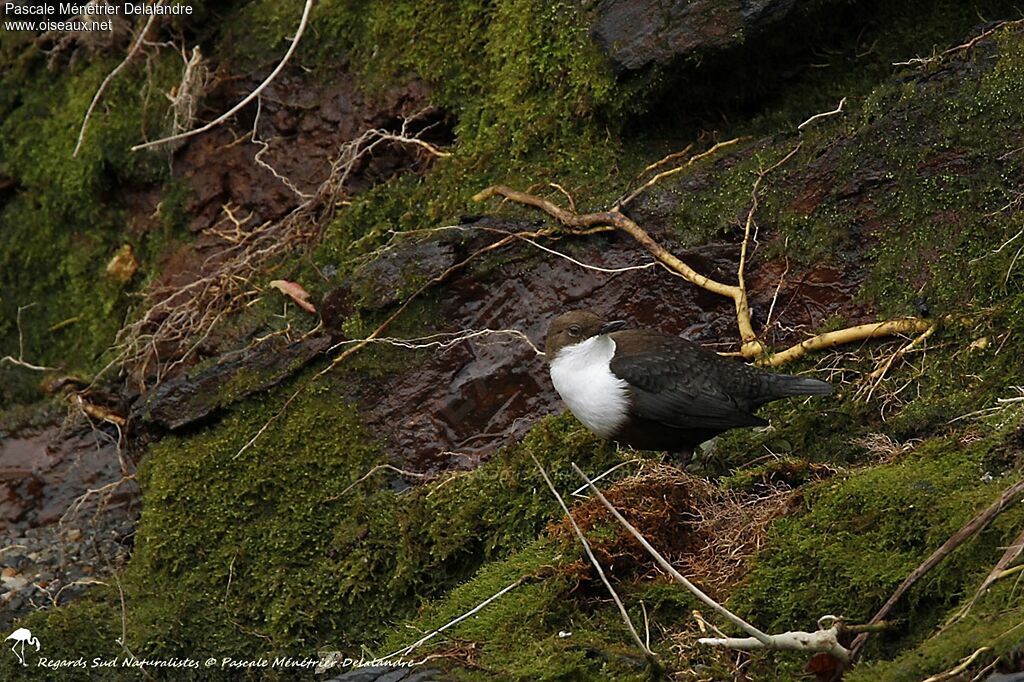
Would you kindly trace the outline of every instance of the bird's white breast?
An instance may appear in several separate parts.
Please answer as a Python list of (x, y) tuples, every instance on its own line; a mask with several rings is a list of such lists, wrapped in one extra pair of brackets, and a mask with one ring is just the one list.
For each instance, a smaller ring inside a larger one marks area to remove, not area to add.
[(601, 437), (610, 438), (624, 423), (628, 416), (629, 399), (626, 382), (612, 374), (609, 365), (615, 351), (615, 342), (607, 335), (592, 337), (577, 344), (561, 348), (550, 364), (550, 375), (555, 388), (574, 415), (590, 430)]

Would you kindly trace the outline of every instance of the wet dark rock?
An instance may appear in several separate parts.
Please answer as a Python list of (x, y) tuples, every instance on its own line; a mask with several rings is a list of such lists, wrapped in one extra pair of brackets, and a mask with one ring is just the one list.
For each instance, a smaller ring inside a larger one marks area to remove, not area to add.
[(355, 271), (350, 281), (353, 295), (363, 309), (379, 309), (398, 302), (428, 280), (450, 268), (456, 261), (456, 251), (455, 240), (447, 236), (443, 236), (405, 244), (389, 251)]
[[(63, 429), (58, 419), (42, 426), (33, 419), (25, 419), (30, 426), (0, 434), (0, 631), (8, 631), (14, 622), (35, 609), (50, 607), (63, 586), (88, 578), (101, 580), (125, 564), (133, 546), (127, 539), (133, 534), (139, 510), (139, 487), (132, 481), (82, 500), (80, 496), (90, 489), (96, 490), (123, 479), (115, 438), (90, 429)], [(59, 593), (60, 606), (91, 588), (86, 581)], [(102, 503), (103, 512), (95, 513)]]
[[(0, 440), (0, 522), (0, 537), (37, 532), (36, 526), (45, 526), (59, 520), (74, 500), (86, 490), (121, 478), (116, 441), (105, 434), (83, 430), (63, 436), (58, 426), (52, 425), (47, 428), (12, 434)], [(0, 560), (6, 566), (6, 559), (0, 554)], [(25, 549), (18, 552), (32, 557)]]
[(10, 566), (21, 571), (29, 562), (29, 558), (21, 554), (14, 554), (9, 554), (3, 558), (3, 564), (6, 566)]
[(352, 315), (355, 310), (350, 282), (347, 282), (327, 292), (320, 304), (320, 312), (325, 328), (336, 338), (341, 337), (341, 328), (346, 319)]
[(135, 407), (134, 416), (170, 429), (177, 429), (207, 417), (217, 410), (251, 394), (268, 389), (291, 375), (327, 349), (332, 344), (328, 336), (318, 336), (289, 344), (278, 338), (269, 340), (253, 348), (247, 348), (225, 354), (214, 366), (196, 372), (192, 375), (180, 375), (166, 381), (142, 399), (141, 404)]
[(762, 31), (789, 14), (798, 3), (793, 0), (607, 0), (598, 5), (596, 18), (590, 27), (593, 38), (618, 71), (635, 70), (653, 63), (665, 63), (674, 58), (712, 49), (721, 49), (742, 43), (749, 35)]
[[(175, 156), (174, 171), (192, 188), (185, 209), (192, 231), (205, 231), (223, 217), (224, 204), (237, 207), (240, 217), (252, 212), (252, 225), (281, 218), (303, 200), (266, 167), (253, 162), (256, 153), (280, 175), (288, 178), (299, 190), (311, 195), (327, 177), (333, 160), (342, 145), (370, 128), (396, 129), (393, 123), (423, 110), (430, 91), (420, 80), (397, 86), (376, 97), (370, 99), (361, 90), (355, 78), (344, 72), (337, 73), (334, 82), (326, 86), (312, 87), (305, 73), (297, 69), (282, 72), (267, 89), (255, 133), (267, 146), (250, 142), (235, 144), (236, 140), (254, 127), (252, 117), (240, 121), (236, 131), (224, 126), (189, 141)], [(353, 194), (390, 177), (394, 172), (417, 167), (423, 155), (407, 146), (389, 145), (376, 156), (389, 159), (385, 169), (376, 158), (351, 172), (348, 190)], [(211, 97), (232, 101), (251, 91), (259, 81), (231, 81)]]
[[(550, 384), (546, 362), (520, 337), (505, 333), (478, 337), (442, 350), (413, 352), (401, 371), (367, 380), (352, 376), (348, 397), (363, 406), (365, 423), (408, 468), (423, 472), (471, 468), (503, 444), (522, 435), (539, 418), (564, 408)], [(453, 273), (443, 286), (436, 332), (467, 330), (512, 330), (523, 333), (540, 349), (549, 320), (563, 310), (584, 307), (642, 326), (679, 334), (717, 350), (735, 350), (737, 335), (731, 301), (684, 282), (659, 267), (616, 273), (600, 272), (542, 252), (522, 240), (489, 253), (465, 269)], [(372, 303), (388, 306), (406, 298), (416, 284), (430, 279), (506, 233), (536, 228), (535, 222), (504, 220), (492, 217), (465, 224), (463, 229), (440, 233), (425, 241), (400, 243), (355, 274), (346, 285), (365, 288)], [(793, 330), (839, 313), (854, 321), (863, 312), (852, 302), (860, 279), (833, 266), (821, 264), (803, 273), (790, 269), (781, 288), (779, 282), (788, 265), (784, 259), (758, 262), (747, 278), (755, 323), (763, 323), (778, 287), (774, 319)], [(687, 250), (675, 241), (672, 216), (682, 210), (686, 193), (654, 193), (631, 212), (656, 238), (694, 268), (724, 282), (734, 282), (739, 255), (738, 242), (720, 242)], [(628, 236), (611, 233), (579, 239), (569, 238), (548, 245), (580, 261), (609, 269), (651, 263), (651, 256)], [(342, 287), (328, 295), (341, 311), (351, 304)], [(802, 338), (791, 333), (769, 341), (791, 343)]]

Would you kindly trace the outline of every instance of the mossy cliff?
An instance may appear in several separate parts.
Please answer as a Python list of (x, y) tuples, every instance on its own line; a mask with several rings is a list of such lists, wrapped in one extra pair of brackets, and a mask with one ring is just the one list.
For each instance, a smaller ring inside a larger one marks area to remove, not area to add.
[[(495, 181), (522, 189), (559, 182), (583, 209), (608, 207), (641, 168), (690, 143), (744, 135), (743, 141), (652, 187), (628, 210), (672, 249), (738, 242), (756, 176), (801, 144), (795, 155), (764, 178), (757, 215), (760, 242), (749, 267), (809, 273), (822, 266), (840, 273), (838, 314), (806, 332), (889, 316), (926, 315), (941, 323), (924, 348), (892, 367), (869, 394), (866, 376), (895, 348), (866, 344), (803, 360), (786, 371), (816, 371), (839, 386), (833, 398), (772, 406), (770, 430), (729, 433), (690, 467), (726, 494), (753, 496), (782, 484), (794, 490), (744, 566), (715, 595), (765, 630), (809, 629), (826, 613), (863, 623), (923, 559), (1021, 476), (1022, 430), (1019, 402), (998, 403), (1020, 384), (1024, 346), (1024, 266), (1018, 261), (1024, 184), (1024, 30), (1014, 23), (927, 63), (892, 67), (892, 62), (944, 51), (988, 29), (976, 18), (1015, 19), (1014, 3), (813, 3), (761, 36), (636, 72), (615, 74), (586, 30), (600, 6), (562, 2), (361, 3), (319, 2), (296, 57), (314, 94), (344, 71), (372, 98), (397, 83), (424, 82), (429, 103), (453, 118), (451, 157), (375, 185), (340, 210), (317, 247), (278, 266), (273, 276), (300, 277), (330, 265), (336, 279), (309, 285), (317, 297), (364, 263), (396, 231), (435, 227), (487, 209), (536, 218), (522, 209), (471, 204), (470, 196)], [(400, 649), (516, 582), (514, 589), (417, 650), (456, 679), (651, 679), (659, 676), (638, 651), (570, 534), (531, 457), (543, 463), (564, 495), (578, 487), (569, 462), (596, 473), (637, 456), (596, 440), (569, 415), (545, 417), (474, 469), (412, 478), (378, 466), (401, 461), (367, 425), (352, 387), (394, 376), (431, 353), (370, 346), (322, 378), (323, 360), (255, 396), (232, 384), (212, 417), (170, 434), (152, 431), (139, 441), (143, 510), (130, 567), (79, 601), (24, 618), (49, 659), (216, 657), (218, 664), (196, 671), (148, 669), (161, 679), (289, 679), (309, 671), (222, 669), (220, 658), (305, 657), (328, 651), (370, 658)], [(166, 124), (164, 96), (178, 76), (177, 54), (130, 65), (106, 94), (77, 159), (69, 157), (94, 90), (124, 54), (115, 47), (82, 54), (50, 73), (44, 53), (27, 38), (4, 33), (0, 48), (0, 354), (18, 354), (20, 306), (25, 359), (87, 376), (99, 369), (136, 295), (159, 274), (161, 256), (193, 239), (182, 211), (191, 191), (161, 156), (128, 153), (143, 132), (156, 136)], [(848, 679), (918, 680), (951, 667), (982, 646), (992, 647), (978, 665), (1015, 660), (1024, 608), (1011, 580), (1000, 581), (952, 627), (940, 626), (964, 606), (1024, 522), (1016, 506), (929, 573), (897, 604), (888, 629), (872, 636)], [(634, 546), (609, 569), (635, 623), (649, 621), (652, 648), (675, 680), (729, 678), (735, 658), (697, 646), (693, 598), (651, 571)], [(263, 73), (294, 30), (302, 2), (260, 2), (197, 7), (203, 21), (180, 27), (229, 73)], [(389, 333), (408, 338), (446, 327), (433, 318), (451, 292), (441, 285), (412, 307)], [(744, 669), (750, 679), (799, 679), (809, 656), (759, 652)], [(3, 364), (0, 383), (4, 406), (40, 400), (37, 374)], [(106, 277), (105, 264), (124, 243), (130, 243), (143, 269), (126, 284)], [(349, 313), (343, 331), (358, 338), (393, 310)], [(265, 299), (239, 324), (267, 332), (280, 305)], [(29, 680), (44, 673), (1, 657), (0, 677)], [(475, 272), (485, 293), (500, 275), (501, 252)], [(588, 532), (609, 546), (621, 540), (615, 525), (598, 520)], [(833, 11), (844, 20), (812, 40), (807, 33)], [(795, 127), (846, 97), (844, 112)], [(244, 445), (302, 389), (251, 448)], [(760, 316), (773, 300), (770, 289), (754, 296)], [(46, 676), (89, 679), (91, 672), (69, 669)], [(130, 668), (108, 672), (111, 679), (142, 677)], [(799, 285), (778, 300), (802, 301)], [(625, 466), (607, 484), (635, 471)]]

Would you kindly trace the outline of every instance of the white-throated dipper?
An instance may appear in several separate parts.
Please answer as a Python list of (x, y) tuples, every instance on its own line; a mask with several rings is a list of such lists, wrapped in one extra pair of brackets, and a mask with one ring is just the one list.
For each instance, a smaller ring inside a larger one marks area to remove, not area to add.
[(691, 452), (696, 446), (731, 428), (768, 425), (753, 412), (764, 404), (785, 397), (831, 394), (832, 386), (820, 380), (768, 372), (718, 355), (686, 339), (654, 330), (624, 329), (625, 321), (606, 322), (593, 312), (581, 310), (558, 315), (550, 324), (546, 339), (546, 354), (554, 387), (579, 421), (597, 435), (637, 449)]

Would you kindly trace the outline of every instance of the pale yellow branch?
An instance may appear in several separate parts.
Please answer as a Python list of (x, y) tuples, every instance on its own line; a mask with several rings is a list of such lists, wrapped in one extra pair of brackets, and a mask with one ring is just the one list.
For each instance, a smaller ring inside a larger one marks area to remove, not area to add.
[[(753, 330), (745, 290), (740, 286), (726, 284), (699, 273), (662, 246), (635, 222), (616, 208), (610, 211), (580, 214), (565, 209), (543, 198), (496, 184), (485, 189), (472, 198), (478, 202), (497, 196), (507, 200), (541, 210), (575, 233), (580, 230), (601, 226), (611, 226), (628, 234), (671, 271), (703, 289), (732, 299), (736, 307), (737, 323), (742, 343), (739, 355), (762, 366), (776, 367), (803, 357), (810, 352), (850, 343), (899, 334), (927, 331), (935, 322), (919, 318), (906, 318), (856, 326), (815, 336), (773, 355), (764, 356), (765, 349)], [(771, 167), (760, 172), (758, 180), (793, 156), (801, 146), (797, 145), (792, 151)], [(749, 237), (752, 218), (750, 216), (741, 255), (740, 274), (745, 266), (745, 247)]]
[(745, 292), (740, 287), (719, 282), (699, 273), (662, 246), (635, 222), (618, 210), (585, 214), (576, 214), (539, 197), (498, 185), (487, 188), (473, 197), (475, 201), (482, 201), (494, 196), (499, 196), (511, 201), (542, 210), (563, 225), (571, 229), (582, 229), (603, 225), (610, 225), (630, 235), (658, 260), (675, 273), (694, 284), (709, 291), (732, 299), (735, 303), (740, 336), (743, 343), (742, 354), (748, 358), (758, 357), (763, 351), (763, 347), (757, 339), (752, 327)]
[(684, 156), (690, 152), (693, 147), (693, 143), (686, 146), (683, 150), (669, 154), (658, 161), (648, 165), (644, 168), (643, 173), (649, 172), (659, 167)]
[[(740, 137), (723, 142), (717, 143), (707, 150), (690, 158), (686, 163), (666, 171), (660, 172), (635, 190), (617, 204), (617, 208), (621, 208), (631, 202), (645, 190), (664, 179), (677, 174), (692, 166), (696, 162), (714, 154), (721, 149), (737, 143), (745, 138)], [(674, 155), (670, 155), (646, 168), (645, 172), (659, 166), (671, 159)], [(687, 147), (680, 155), (684, 154), (691, 147)]]
[(917, 318), (905, 318), (889, 321), (865, 324), (831, 332), (824, 333), (806, 340), (778, 353), (758, 360), (756, 364), (763, 366), (776, 367), (800, 358), (808, 353), (854, 342), (900, 334), (926, 331), (933, 323), (929, 321)]
[(955, 679), (972, 665), (978, 657), (987, 652), (991, 651), (991, 647), (983, 646), (961, 661), (960, 664), (951, 669), (927, 678), (922, 682), (946, 682), (944, 681)]
[(879, 367), (868, 375), (868, 378), (881, 380), (892, 365), (904, 357), (907, 353), (923, 344), (938, 328), (938, 323), (933, 323), (920, 335), (894, 353)]

